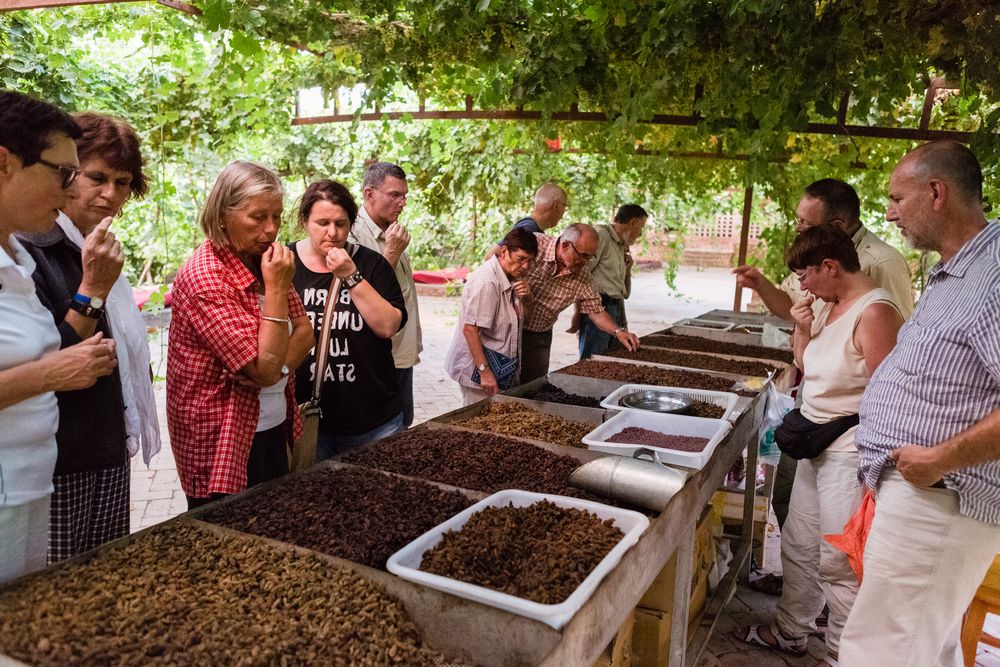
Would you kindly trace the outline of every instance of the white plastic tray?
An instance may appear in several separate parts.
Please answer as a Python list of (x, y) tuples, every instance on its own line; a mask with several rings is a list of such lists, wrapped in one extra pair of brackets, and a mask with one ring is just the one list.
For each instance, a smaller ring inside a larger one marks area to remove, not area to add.
[[(739, 399), (738, 395), (734, 393), (675, 387), (666, 387), (657, 385), (635, 384), (628, 384), (622, 386), (603, 399), (600, 405), (604, 408), (617, 411), (634, 410), (619, 404), (620, 399), (625, 395), (636, 391), (647, 390), (667, 391), (685, 395), (695, 400), (706, 402), (724, 408), (725, 412), (719, 419), (726, 420), (732, 422), (737, 416), (734, 412)], [(663, 414), (650, 411), (636, 410), (648, 414)]]
[[(387, 562), (388, 571), (402, 578), (422, 585), (543, 622), (557, 630), (561, 629), (590, 597), (603, 579), (620, 561), (625, 552), (636, 543), (648, 525), (648, 518), (638, 512), (615, 508), (599, 503), (556, 495), (542, 494), (516, 490), (502, 490), (484, 499), (452, 518), (428, 531), (392, 555)], [(542, 500), (547, 500), (561, 507), (588, 510), (602, 519), (614, 519), (614, 525), (624, 533), (624, 537), (600, 562), (567, 599), (558, 604), (543, 604), (439, 575), (432, 574), (419, 569), (424, 553), (436, 546), (446, 532), (459, 529), (476, 513), (486, 508), (512, 505), (519, 507), (529, 506)]]
[[(633, 410), (623, 410), (582, 438), (588, 449), (626, 456), (631, 456), (637, 449), (648, 448), (656, 452), (659, 461), (700, 470), (710, 459), (716, 447), (732, 428), (730, 422), (724, 420), (656, 413)], [(628, 427), (638, 427), (667, 434), (707, 438), (708, 442), (701, 452), (689, 452), (635, 443), (613, 443), (606, 440)]]

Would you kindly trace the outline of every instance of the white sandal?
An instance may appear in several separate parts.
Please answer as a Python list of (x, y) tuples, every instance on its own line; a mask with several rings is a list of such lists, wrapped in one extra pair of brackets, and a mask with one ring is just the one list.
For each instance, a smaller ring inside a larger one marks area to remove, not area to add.
[[(737, 632), (736, 637), (742, 641), (753, 646), (770, 649), (780, 650), (794, 656), (801, 657), (807, 653), (808, 637), (791, 640), (784, 637), (773, 622), (767, 626), (776, 640), (776, 644), (771, 644), (762, 639), (759, 632), (760, 625), (750, 625), (745, 632)], [(834, 665), (830, 667), (838, 667)]]

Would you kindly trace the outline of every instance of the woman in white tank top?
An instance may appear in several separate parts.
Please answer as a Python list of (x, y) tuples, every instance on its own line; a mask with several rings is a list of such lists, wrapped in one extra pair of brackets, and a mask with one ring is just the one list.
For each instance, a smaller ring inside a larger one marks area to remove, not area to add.
[[(809, 294), (790, 309), (796, 325), (793, 340), (795, 358), (804, 375), (801, 416), (820, 425), (858, 413), (862, 394), (873, 372), (894, 346), (903, 319), (889, 294), (862, 272), (852, 240), (837, 228), (825, 224), (802, 232), (787, 253), (788, 264)], [(864, 493), (857, 480), (858, 459), (852, 426), (816, 457), (798, 460), (788, 516), (782, 530), (781, 552), (784, 583), (773, 624), (750, 627), (739, 636), (745, 641), (800, 655), (805, 653), (806, 642), (825, 603), (830, 607), (826, 639), (828, 655), (821, 664), (836, 667), (840, 636), (859, 586), (845, 555), (823, 540), (822, 535), (840, 533), (859, 505)], [(818, 298), (827, 303), (814, 313), (813, 302)]]

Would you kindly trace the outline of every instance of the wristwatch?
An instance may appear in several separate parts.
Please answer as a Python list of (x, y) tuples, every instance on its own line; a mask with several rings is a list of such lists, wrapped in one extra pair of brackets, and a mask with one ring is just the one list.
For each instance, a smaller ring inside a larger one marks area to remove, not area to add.
[(477, 366), (477, 370), (481, 373), (485, 372), (486, 369), (487, 371), (488, 365), (484, 363), (485, 364), (480, 364)]
[(344, 280), (344, 284), (349, 290), (361, 283), (364, 278), (360, 271), (356, 271), (353, 274)]
[(89, 297), (76, 292), (68, 307), (84, 316), (93, 319), (99, 319), (105, 313), (104, 304), (104, 299), (100, 297)]

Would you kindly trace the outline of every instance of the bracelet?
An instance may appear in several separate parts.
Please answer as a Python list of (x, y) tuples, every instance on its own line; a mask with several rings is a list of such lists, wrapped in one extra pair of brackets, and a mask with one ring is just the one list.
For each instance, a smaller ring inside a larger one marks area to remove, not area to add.
[(261, 319), (265, 321), (268, 321), (283, 324), (288, 324), (289, 319), (285, 318), (278, 318), (266, 316), (262, 316)]

